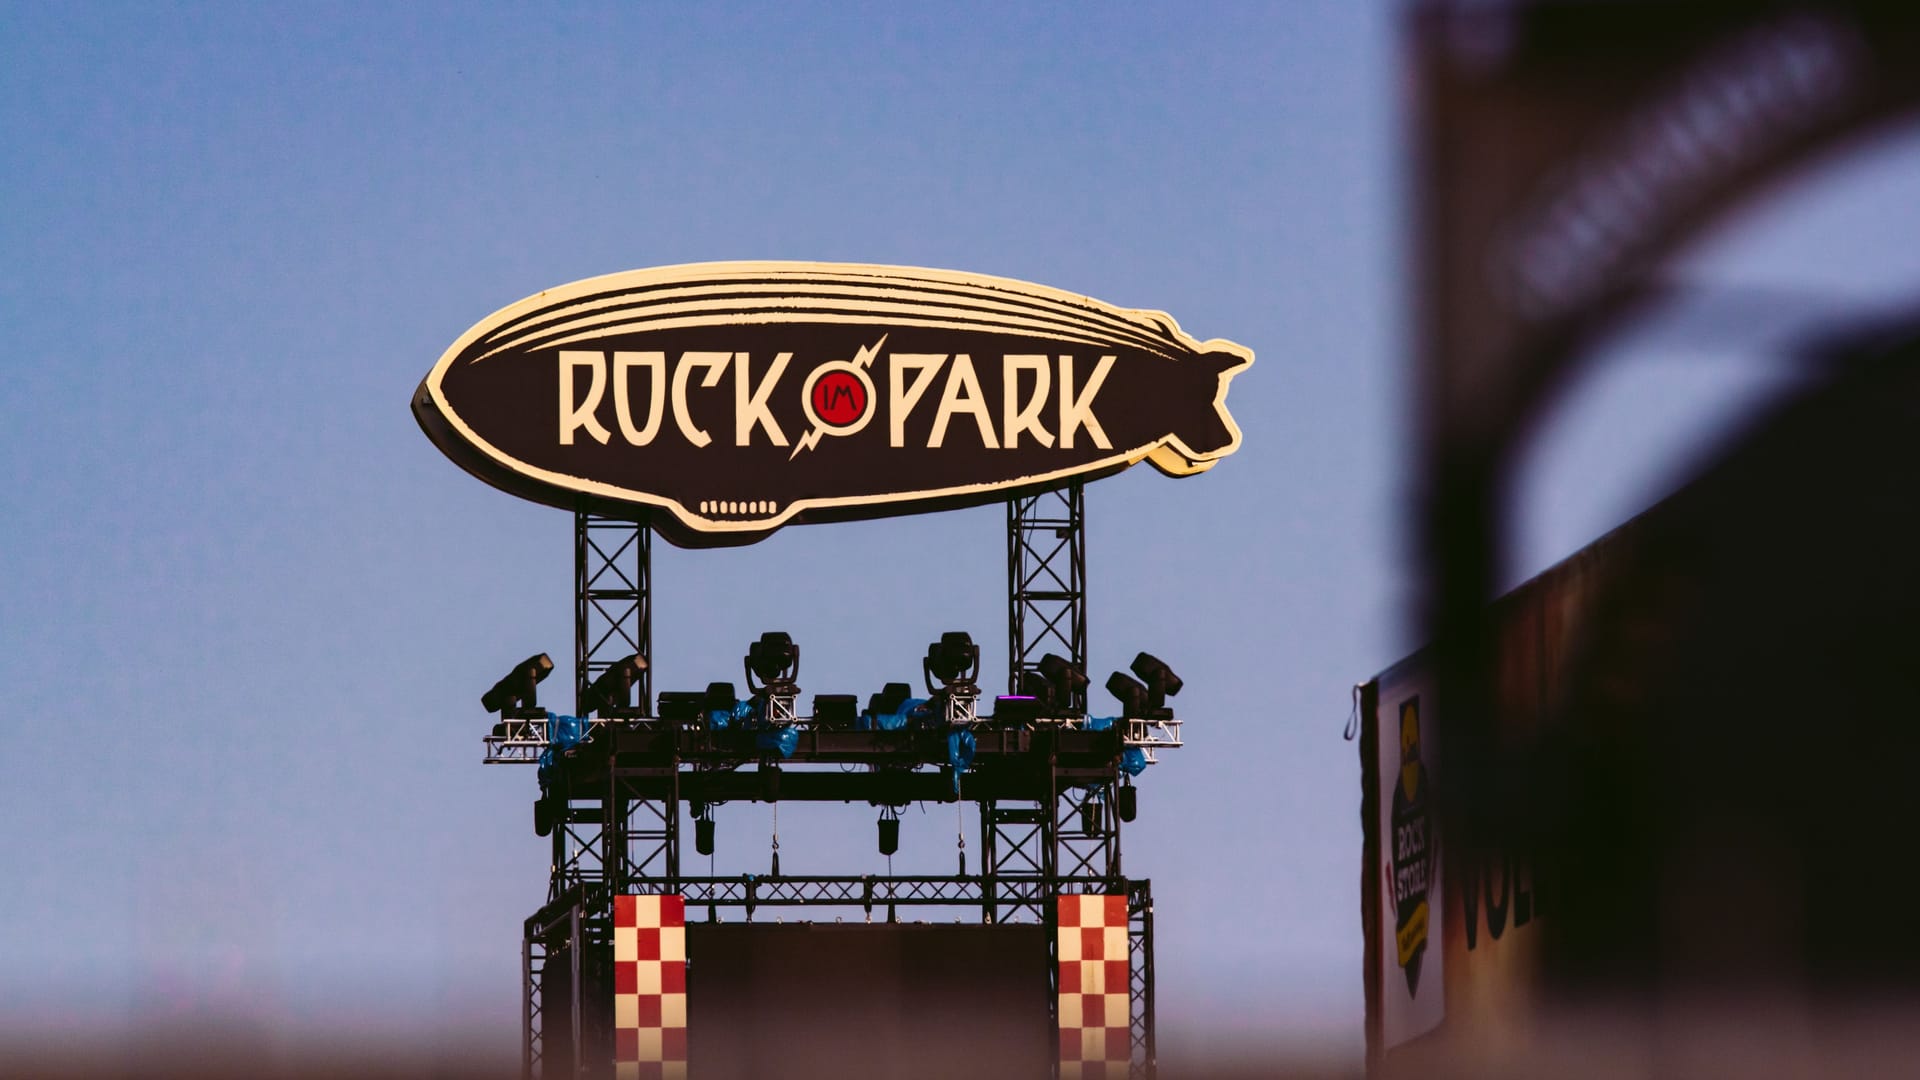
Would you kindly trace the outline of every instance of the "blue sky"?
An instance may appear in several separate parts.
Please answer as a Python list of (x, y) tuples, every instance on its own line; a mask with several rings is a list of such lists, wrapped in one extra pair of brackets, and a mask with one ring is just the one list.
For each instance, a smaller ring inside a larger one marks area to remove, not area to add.
[[(516, 1046), (519, 921), (543, 898), (547, 855), (530, 828), (531, 772), (480, 766), (478, 694), (515, 658), (570, 650), (570, 516), (487, 489), (439, 456), (408, 415), (410, 392), (447, 343), (488, 312), (550, 285), (634, 267), (734, 257), (845, 260), (976, 269), (1171, 312), (1191, 334), (1243, 342), (1259, 359), (1232, 387), (1245, 448), (1209, 474), (1179, 482), (1142, 469), (1088, 489), (1091, 643), (1097, 674), (1148, 649), (1182, 672), (1189, 744), (1146, 776), (1125, 867), (1156, 882), (1162, 1048), (1170, 1059), (1301, 1042), (1356, 1056), (1361, 1043), (1358, 768), (1341, 735), (1350, 686), (1405, 653), (1405, 267), (1397, 52), (1390, 6), (1302, 3), (1182, 8), (617, 7), (12, 5), (0, 9), (0, 315), (11, 345), (1, 380), (0, 668), (17, 749), (0, 764), (0, 1031), (114, 1031), (218, 1015), (292, 1037), (350, 1029)], [(1005, 670), (1003, 516), (990, 508), (876, 523), (789, 529), (748, 550), (655, 550), (657, 689), (734, 677), (746, 641), (785, 628), (803, 645), (807, 691), (865, 693), (907, 673), (940, 630), (972, 630), (991, 673)], [(1646, 502), (1694, 433), (1782, 375), (1693, 343), (1684, 317), (1653, 325), (1587, 404), (1551, 429), (1529, 474), (1516, 574), (1539, 568)], [(1920, 168), (1911, 136), (1810, 194), (1789, 191), (1689, 265), (1704, 281), (1826, 290), (1861, 303), (1920, 273), (1856, 205), (1900, 208)], [(877, 871), (866, 807), (786, 814), (781, 855), (789, 872)], [(727, 806), (720, 817), (720, 872), (764, 867), (767, 808)], [(951, 808), (909, 814), (899, 869), (952, 867)]]

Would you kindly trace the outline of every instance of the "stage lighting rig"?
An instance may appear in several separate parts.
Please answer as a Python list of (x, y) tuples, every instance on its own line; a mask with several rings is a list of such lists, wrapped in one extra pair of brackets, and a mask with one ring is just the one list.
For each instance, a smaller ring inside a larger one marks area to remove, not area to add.
[[(977, 682), (979, 666), (979, 648), (966, 631), (944, 632), (939, 640), (930, 644), (923, 660), (923, 674), (930, 701), (936, 703), (948, 727), (969, 725), (975, 721), (980, 691)], [(941, 685), (936, 690), (934, 683), (937, 678)]]
[(488, 713), (500, 713), (503, 721), (517, 719), (544, 719), (545, 713), (538, 707), (536, 686), (552, 672), (554, 666), (548, 654), (542, 653), (530, 657), (516, 666), (492, 686), (482, 697), (481, 704)]
[(800, 689), (796, 682), (799, 666), (799, 648), (786, 632), (770, 631), (763, 634), (751, 645), (742, 661), (750, 694), (763, 696), (767, 704), (763, 713), (765, 721), (776, 726), (788, 726), (797, 720), (795, 702)]
[(649, 702), (642, 700), (635, 706), (632, 700), (633, 688), (639, 680), (640, 674), (648, 669), (648, 662), (644, 656), (633, 654), (617, 661), (598, 676), (590, 686), (585, 697), (583, 712), (590, 713), (598, 711), (602, 719), (632, 719), (647, 716)]

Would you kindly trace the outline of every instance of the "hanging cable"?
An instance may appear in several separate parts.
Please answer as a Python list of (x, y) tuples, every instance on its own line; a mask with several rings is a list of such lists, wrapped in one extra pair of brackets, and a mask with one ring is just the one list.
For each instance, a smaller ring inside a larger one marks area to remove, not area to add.
[(966, 847), (964, 833), (964, 816), (962, 804), (956, 800), (956, 831), (958, 854), (958, 876), (966, 877)]

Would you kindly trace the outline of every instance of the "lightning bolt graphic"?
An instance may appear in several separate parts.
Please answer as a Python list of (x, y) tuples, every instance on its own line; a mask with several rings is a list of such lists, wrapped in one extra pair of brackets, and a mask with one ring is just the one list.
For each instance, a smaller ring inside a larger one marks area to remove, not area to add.
[[(859, 349), (851, 362), (854, 367), (863, 370), (868, 369), (884, 344), (888, 335), (884, 334), (872, 346), (863, 346)], [(789, 460), (794, 460), (800, 452), (814, 448), (824, 436), (824, 427), (817, 423), (812, 429), (802, 434), (790, 455)], [(873, 405), (869, 401), (869, 409)]]

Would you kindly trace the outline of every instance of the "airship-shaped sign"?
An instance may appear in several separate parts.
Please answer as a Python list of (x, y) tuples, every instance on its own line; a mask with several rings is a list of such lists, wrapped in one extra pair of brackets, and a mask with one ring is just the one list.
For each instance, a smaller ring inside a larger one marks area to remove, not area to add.
[(982, 503), (1119, 471), (1144, 459), (1176, 477), (1201, 472), (1237, 448), (1242, 438), (1224, 403), (1232, 376), (1253, 361), (1251, 350), (1225, 340), (1195, 341), (1164, 313), (1117, 308), (1086, 297), (1019, 281), (941, 270), (829, 263), (733, 262), (651, 268), (589, 279), (543, 292), (495, 313), (462, 335), (430, 370), (413, 399), (415, 416), (431, 440), (459, 465), (505, 491), (551, 505), (643, 514), (668, 540), (691, 547), (746, 543), (786, 524), (883, 516)]

